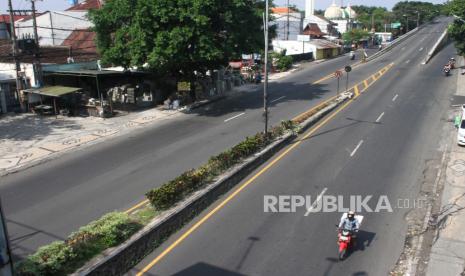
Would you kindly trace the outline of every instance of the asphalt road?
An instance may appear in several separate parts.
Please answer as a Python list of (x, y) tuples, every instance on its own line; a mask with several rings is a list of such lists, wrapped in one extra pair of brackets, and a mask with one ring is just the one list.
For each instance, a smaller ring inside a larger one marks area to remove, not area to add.
[[(197, 110), (185, 117), (151, 127), (64, 155), (56, 159), (21, 172), (3, 177), (0, 181), (0, 192), (7, 219), (14, 255), (20, 258), (32, 252), (39, 246), (57, 239), (63, 239), (74, 230), (109, 211), (127, 209), (144, 198), (143, 194), (151, 188), (156, 187), (186, 170), (198, 166), (212, 156), (235, 144), (246, 136), (263, 130), (261, 92), (258, 86), (257, 91), (235, 96)], [(270, 85), (271, 117), (271, 124), (275, 124), (284, 119), (289, 119), (336, 93), (336, 81), (331, 79), (312, 85), (316, 81), (349, 63), (348, 57), (344, 56), (318, 65), (312, 64), (284, 79)], [(351, 73), (350, 84), (358, 82), (394, 60), (406, 60), (411, 56), (412, 60), (426, 54), (426, 49), (419, 51), (420, 45), (432, 45), (435, 38), (439, 37), (440, 23), (427, 29), (439, 31), (430, 34), (421, 32), (400, 45), (398, 49), (373, 62), (358, 67)], [(238, 118), (230, 119), (242, 113)]]
[[(147, 269), (146, 275), (388, 275), (403, 248), (406, 229), (404, 217), (408, 209), (400, 208), (398, 199), (408, 199), (411, 203), (419, 192), (425, 162), (440, 155), (438, 147), (439, 136), (450, 97), (455, 90), (455, 79), (443, 76), (441, 69), (446, 60), (455, 54), (455, 49), (450, 44), (433, 58), (428, 65), (419, 65), (426, 54), (426, 49), (432, 46), (446, 24), (442, 21), (422, 29), (401, 47), (373, 62), (378, 65), (394, 62), (395, 66), (382, 77), (362, 95), (336, 114), (330, 121), (308, 137), (304, 135), (297, 140), (298, 145), (246, 187), (231, 200), (174, 247), (173, 243), (216, 207), (227, 195), (172, 237), (131, 271), (131, 275)], [(306, 210), (302, 207), (294, 213), (264, 213), (264, 195), (312, 195), (312, 201), (322, 194), (335, 196), (340, 195), (347, 201), (351, 195), (374, 196), (368, 205), (374, 209), (380, 196), (387, 196), (394, 212), (362, 213), (365, 217), (359, 235), (359, 245), (346, 261), (337, 261), (337, 250), (335, 226), (341, 214), (337, 212), (305, 214)], [(163, 252), (163, 257), (152, 263)]]

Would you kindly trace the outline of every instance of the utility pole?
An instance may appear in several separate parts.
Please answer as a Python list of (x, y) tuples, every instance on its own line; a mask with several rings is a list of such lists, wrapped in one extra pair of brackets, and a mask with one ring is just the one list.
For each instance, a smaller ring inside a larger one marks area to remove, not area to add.
[(417, 29), (419, 27), (420, 17), (420, 13), (421, 12), (417, 11)]
[(269, 18), (269, 0), (266, 0), (266, 8), (264, 22), (265, 49), (264, 52), (264, 67), (265, 65), (264, 72), (265, 75), (263, 92), (264, 108), (264, 115), (265, 125), (264, 129), (265, 139), (269, 138), (268, 137), (268, 97), (267, 93), (268, 85), (268, 40)]
[(286, 36), (286, 40), (289, 40), (290, 28), (290, 5), (289, 0), (287, 0), (287, 23)]
[(20, 98), (20, 91), (22, 88), (21, 81), (19, 73), (21, 71), (19, 58), (18, 57), (18, 49), (17, 40), (14, 22), (14, 16), (12, 4), (12, 0), (8, 0), (10, 17), (11, 34), (12, 44), (13, 56), (15, 64), (16, 78), (16, 96), (22, 107), (22, 102)]
[(36, 14), (35, 3), (36, 0), (31, 0), (32, 9), (33, 21), (34, 38), (35, 42), (34, 59), (35, 79), (35, 84), (40, 87), (42, 84), (42, 70), (40, 60), (40, 53), (39, 38), (37, 30)]

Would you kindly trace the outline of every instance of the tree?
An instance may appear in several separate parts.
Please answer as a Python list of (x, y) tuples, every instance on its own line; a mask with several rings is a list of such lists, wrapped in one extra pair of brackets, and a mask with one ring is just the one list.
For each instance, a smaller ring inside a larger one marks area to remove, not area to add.
[(442, 5), (436, 5), (432, 3), (427, 2), (415, 1), (404, 1), (396, 3), (392, 10), (395, 19), (404, 24), (408, 24), (408, 29), (410, 30), (416, 27), (417, 19), (419, 19), (419, 23), (421, 24), (425, 22), (430, 21), (441, 14)]
[(351, 29), (351, 30), (345, 33), (344, 33), (342, 37), (345, 43), (348, 44), (355, 42), (359, 42), (360, 40), (369, 38), (370, 36), (369, 32), (365, 30), (357, 29)]
[(97, 35), (97, 46), (102, 56), (102, 62), (123, 66), (127, 68), (133, 66), (144, 68), (162, 75), (168, 75), (191, 80), (194, 76), (194, 71), (203, 72), (223, 66), (232, 58), (237, 58), (243, 53), (250, 53), (257, 52), (262, 48), (263, 42), (262, 15), (264, 8), (264, 1), (252, 0), (233, 0), (229, 1), (215, 0), (110, 0), (101, 9), (91, 11), (90, 17), (94, 24)]
[(385, 24), (387, 24), (390, 17), (390, 12), (388, 12), (386, 8), (382, 7), (372, 7), (362, 5), (360, 6), (354, 6), (352, 7), (357, 14), (358, 15), (357, 19), (362, 25), (365, 30), (371, 30), (373, 25), (376, 31), (383, 31)]
[(450, 25), (448, 30), (451, 37), (455, 41), (455, 45), (460, 55), (465, 55), (465, 0), (451, 0), (447, 5), (446, 9), (449, 14), (455, 17), (454, 23)]

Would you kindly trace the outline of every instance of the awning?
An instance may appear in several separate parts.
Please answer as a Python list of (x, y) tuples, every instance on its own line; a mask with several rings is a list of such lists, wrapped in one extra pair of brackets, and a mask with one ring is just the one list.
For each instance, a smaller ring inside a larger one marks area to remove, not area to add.
[(47, 87), (27, 89), (23, 92), (37, 94), (46, 96), (55, 97), (59, 97), (79, 91), (81, 88), (62, 86), (45, 86)]

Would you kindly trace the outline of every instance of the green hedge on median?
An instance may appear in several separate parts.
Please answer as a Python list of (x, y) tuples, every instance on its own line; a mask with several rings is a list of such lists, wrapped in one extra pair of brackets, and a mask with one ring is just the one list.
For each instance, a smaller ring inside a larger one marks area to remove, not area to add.
[(246, 139), (228, 150), (210, 158), (208, 162), (202, 166), (196, 169), (192, 169), (181, 174), (181, 175), (157, 188), (151, 190), (145, 195), (156, 210), (163, 210), (169, 208), (189, 194), (213, 180), (217, 176), (221, 174), (244, 159), (259, 151), (279, 137), (283, 135), (286, 131), (294, 130), (296, 126), (294, 122), (290, 121), (284, 121), (278, 126), (272, 128), (269, 132), (268, 137), (265, 137), (264, 133), (258, 133), (251, 137), (246, 137)]
[(128, 239), (132, 235), (140, 229), (142, 225), (135, 221), (131, 220), (127, 214), (118, 212), (113, 212), (105, 215), (101, 218), (85, 226), (81, 227), (78, 231), (73, 233), (64, 241), (57, 241), (45, 246), (39, 248), (37, 252), (18, 264), (16, 270), (16, 275), (65, 275), (73, 272), (84, 264), (93, 257), (99, 254), (106, 249), (117, 245)]

